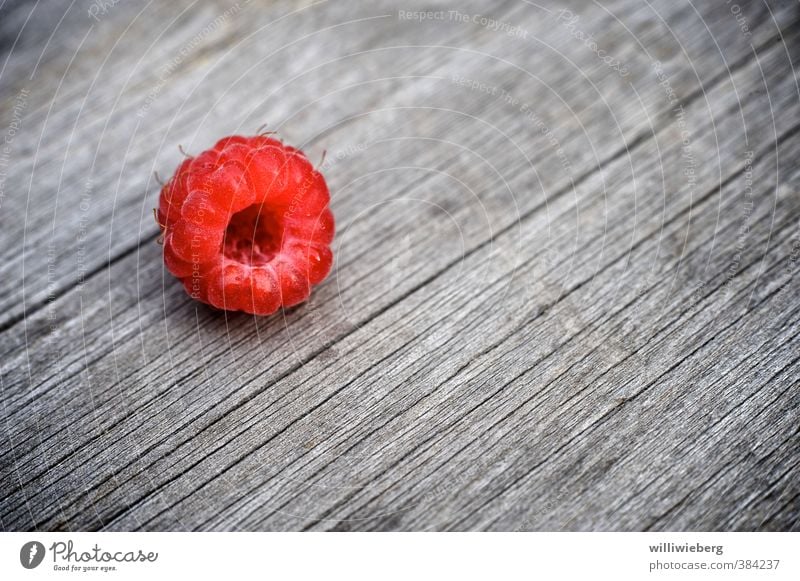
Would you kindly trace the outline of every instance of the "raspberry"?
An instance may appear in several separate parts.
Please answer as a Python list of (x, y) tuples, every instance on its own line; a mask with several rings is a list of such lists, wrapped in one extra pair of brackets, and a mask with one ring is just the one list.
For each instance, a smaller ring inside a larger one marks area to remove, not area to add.
[(329, 273), (333, 259), (330, 247), (334, 234), (334, 218), (328, 206), (330, 197), (325, 181), (302, 152), (264, 135), (251, 137), (233, 136), (222, 139), (211, 149), (183, 161), (161, 192), (157, 218), (163, 234), (164, 261), (168, 270), (181, 281), (191, 297), (221, 309), (264, 315), (301, 303), (309, 297), (312, 286), (320, 283)]

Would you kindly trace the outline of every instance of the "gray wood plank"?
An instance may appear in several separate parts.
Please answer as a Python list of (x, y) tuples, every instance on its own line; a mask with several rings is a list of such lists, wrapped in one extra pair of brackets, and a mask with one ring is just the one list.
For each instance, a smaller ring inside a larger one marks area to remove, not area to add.
[[(409, 528), (424, 526), (426, 520), (434, 509), (440, 522), (447, 522), (449, 514), (476, 515), (476, 511), (465, 509), (449, 513), (441, 498), (430, 499), (425, 492), (456, 482), (452, 491), (453, 503), (458, 499), (482, 502), (490, 492), (487, 482), (502, 482), (509, 473), (509, 455), (530, 456), (533, 462), (539, 454), (532, 450), (532, 442), (536, 442), (535, 448), (549, 453), (565, 440), (565, 427), (571, 427), (571, 414), (558, 406), (557, 394), (586, 390), (593, 394), (577, 409), (594, 417), (600, 416), (609, 401), (616, 405), (619, 398), (632, 398), (632, 392), (620, 389), (621, 382), (610, 381), (602, 391), (594, 382), (592, 376), (586, 377), (587, 369), (597, 368), (597, 373), (606, 370), (597, 363), (610, 366), (622, 357), (623, 351), (606, 337), (596, 340), (582, 340), (571, 349), (560, 347), (544, 370), (537, 367), (536, 381), (528, 375), (509, 385), (503, 385), (503, 378), (513, 379), (518, 370), (525, 370), (531, 363), (531, 353), (538, 356), (540, 349), (552, 349), (551, 337), (561, 337), (566, 327), (577, 327), (570, 335), (576, 334), (586, 325), (570, 321), (570, 312), (553, 315), (557, 322), (550, 327), (539, 325), (524, 326), (533, 336), (523, 333), (515, 334), (512, 338), (515, 348), (507, 357), (499, 358), (496, 347), (484, 354), (479, 371), (463, 372), (443, 385), (436, 379), (449, 376), (487, 348), (486, 344), (459, 344), (457, 338), (469, 333), (470, 325), (475, 326), (476, 316), (481, 324), (472, 331), (483, 336), (494, 333), (501, 336), (507, 329), (486, 317), (475, 314), (475, 310), (501, 296), (507, 301), (513, 301), (500, 287), (490, 297), (472, 296), (473, 305), (457, 305), (450, 317), (461, 320), (462, 327), (451, 328), (442, 322), (434, 329), (424, 329), (424, 325), (413, 320), (409, 325), (412, 329), (422, 328), (418, 343), (440, 346), (442, 352), (423, 358), (409, 346), (406, 353), (392, 354), (392, 361), (398, 365), (410, 361), (414, 364), (397, 379), (392, 373), (388, 378), (384, 366), (373, 369), (367, 377), (359, 377), (355, 386), (350, 384), (352, 375), (346, 369), (354, 364), (342, 363), (342, 370), (333, 376), (326, 374), (315, 383), (318, 389), (329, 389), (330, 382), (338, 380), (345, 388), (328, 410), (318, 412), (319, 418), (342, 417), (336, 425), (326, 429), (326, 437), (316, 437), (326, 448), (317, 452), (321, 459), (314, 457), (296, 461), (290, 454), (293, 444), (290, 433), (285, 434), (282, 442), (272, 443), (243, 458), (241, 464), (206, 486), (202, 498), (194, 493), (188, 498), (176, 484), (175, 495), (180, 494), (180, 504), (158, 513), (162, 523), (172, 522), (191, 524), (202, 502), (219, 502), (218, 498), (230, 498), (236, 501), (220, 514), (205, 522), (206, 526), (237, 526), (248, 527), (280, 524), (290, 529), (309, 517), (301, 511), (328, 502), (328, 497), (344, 498), (342, 512), (327, 516), (332, 519), (319, 524), (324, 527), (343, 520), (352, 522), (354, 527)], [(577, 369), (576, 373), (561, 381), (550, 397), (556, 400), (535, 401), (541, 415), (529, 419), (531, 426), (541, 426), (554, 417), (561, 420), (551, 432), (552, 441), (539, 441), (537, 428), (525, 430), (525, 424), (495, 426), (496, 432), (488, 429), (485, 438), (500, 447), (505, 455), (488, 462), (485, 457), (489, 444), (485, 442), (474, 445), (472, 453), (464, 452), (461, 461), (454, 461), (449, 457), (462, 443), (469, 442), (504, 414), (516, 409), (522, 396), (532, 396), (537, 385), (549, 376), (558, 377), (568, 369)], [(370, 382), (384, 384), (391, 383), (383, 389), (392, 394), (393, 406), (382, 413), (387, 416), (396, 408), (405, 411), (382, 429), (383, 433), (367, 438), (375, 428), (372, 422), (361, 422), (355, 431), (345, 428), (360, 417), (370, 417), (370, 408), (359, 404), (359, 395), (369, 392)], [(520, 297), (496, 314), (497, 318), (508, 317), (508, 312), (531, 312), (525, 309), (527, 300), (541, 301), (548, 295), (555, 297), (563, 292), (557, 283), (548, 289), (533, 285), (538, 277), (534, 272), (533, 281), (517, 271), (515, 275), (522, 290)], [(586, 287), (587, 298), (571, 311), (582, 312), (588, 310), (593, 296), (612, 297), (612, 292)], [(609, 344), (617, 348), (605, 354), (611, 361), (601, 358), (582, 362), (587, 350)], [(379, 356), (371, 353), (383, 351), (381, 346), (366, 345), (362, 364), (356, 363), (355, 368), (364, 367)], [(539, 490), (522, 492), (517, 502), (539, 498), (556, 483), (550, 482)], [(397, 319), (384, 327), (384, 333), (394, 335), (401, 320), (414, 313), (412, 304)], [(724, 279), (729, 254), (725, 253), (717, 257), (718, 264), (708, 269)], [(352, 512), (359, 499), (379, 496), (364, 510), (368, 518)], [(618, 376), (629, 381), (646, 366), (641, 360)], [(709, 196), (706, 202), (712, 231), (717, 212), (715, 197)], [(393, 463), (410, 455), (409, 448), (413, 451), (414, 469), (403, 467), (402, 471)], [(606, 285), (613, 290), (623, 270), (617, 269), (606, 274)], [(479, 479), (474, 488), (462, 491), (460, 476), (466, 472), (470, 481)], [(313, 378), (322, 373), (322, 369), (312, 364), (303, 372), (303, 379)], [(728, 231), (736, 231), (738, 215), (736, 205), (731, 204), (733, 212), (722, 213), (734, 221)], [(287, 468), (278, 473), (283, 466), (266, 468), (278, 458), (287, 457)], [(644, 505), (632, 515), (639, 520), (631, 528), (642, 527)], [(620, 522), (620, 515), (615, 515), (607, 522), (592, 523), (602, 528)], [(692, 334), (688, 332), (675, 338), (675, 343), (682, 348)], [(586, 510), (585, 499), (594, 497), (590, 494), (576, 498), (588, 516), (598, 516)], [(473, 413), (477, 417), (465, 416), (452, 410), (456, 404), (464, 411), (477, 408)], [(400, 508), (376, 523), (375, 515), (385, 514), (387, 506)], [(638, 277), (632, 273), (632, 278), (646, 280), (648, 261), (641, 260), (643, 271)], [(386, 492), (379, 495), (381, 480), (376, 474), (389, 481)], [(662, 360), (667, 367), (680, 358), (665, 355)], [(349, 466), (346, 460), (339, 460), (343, 455), (355, 456), (355, 466)], [(297, 486), (286, 484), (303, 482), (306, 493), (297, 495)], [(543, 228), (530, 227), (529, 231), (534, 241)], [(313, 431), (318, 424), (310, 418), (304, 431)], [(588, 278), (592, 271), (591, 254), (584, 269)], [(556, 471), (550, 476), (554, 481), (564, 480), (564, 474)], [(634, 298), (640, 290), (632, 287), (624, 298)], [(430, 478), (426, 469), (420, 474), (419, 464), (430, 463)], [(244, 495), (240, 489), (242, 481), (252, 483)], [(483, 389), (493, 396), (484, 400), (485, 406), (476, 406), (484, 397)], [(651, 355), (646, 364), (648, 371), (657, 364)], [(437, 441), (436, 436), (443, 431), (448, 436), (445, 442)], [(793, 142), (794, 148), (786, 157), (791, 160), (796, 154), (797, 143)], [(446, 327), (445, 339), (435, 337), (442, 327)], [(687, 227), (684, 220), (675, 225), (678, 232)], [(734, 187), (742, 184), (737, 180), (731, 186), (731, 198), (735, 199)], [(658, 443), (666, 434), (662, 431), (653, 436)], [(704, 321), (700, 326), (702, 338), (709, 322)], [(676, 253), (671, 257), (674, 264), (684, 253)], [(599, 440), (592, 438), (586, 446), (597, 446)], [(236, 520), (243, 511), (249, 516), (244, 521)], [(769, 217), (770, 205), (764, 205), (761, 210)], [(416, 513), (422, 516), (420, 520), (407, 522)], [(404, 431), (404, 426), (411, 426), (401, 439), (397, 434)], [(434, 340), (424, 341), (427, 332), (434, 336)], [(648, 464), (646, 459), (636, 467), (640, 470)], [(688, 295), (692, 286), (688, 285), (681, 290)], [(248, 445), (243, 436), (236, 445)], [(122, 524), (132, 526), (134, 516)], [(620, 485), (614, 489), (617, 494), (626, 487)], [(417, 487), (409, 489), (409, 482), (418, 482)], [(165, 500), (153, 498), (153, 504), (160, 504)], [(664, 307), (656, 300), (651, 308)], [(775, 184), (761, 184), (768, 191)], [(791, 216), (793, 211), (783, 211), (780, 215)], [(709, 247), (707, 241), (703, 239), (701, 249)], [(231, 490), (230, 481), (236, 482), (237, 489)], [(637, 315), (643, 318), (646, 313), (641, 308)], [(237, 417), (232, 417), (231, 424), (242, 421)], [(365, 331), (365, 335), (376, 336), (377, 332)], [(796, 91), (789, 78), (788, 89)], [(627, 240), (617, 244), (624, 250)], [(558, 324), (562, 316), (570, 322)], [(706, 258), (699, 251), (698, 262)], [(305, 465), (291, 472), (295, 464)], [(448, 459), (437, 466), (435, 460)], [(653, 228), (651, 238), (660, 232)], [(671, 158), (670, 167), (679, 161)], [(632, 437), (628, 430), (623, 430), (624, 435)], [(574, 406), (568, 406), (570, 412), (575, 413)], [(652, 419), (642, 419), (646, 426)], [(455, 298), (448, 294), (446, 300), (451, 301)], [(409, 404), (418, 399), (423, 400), (414, 405)], [(502, 386), (501, 395), (494, 392)], [(356, 484), (364, 482), (361, 490)], [(427, 296), (429, 301), (437, 294)], [(580, 424), (574, 429), (586, 427)], [(713, 448), (705, 450), (713, 454)], [(266, 478), (277, 472), (277, 476)], [(574, 462), (576, 455), (569, 458)]]
[[(8, 447), (0, 457), (3, 527), (58, 529), (515, 529), (785, 529), (797, 526), (797, 224), (798, 89), (789, 58), (799, 36), (795, 6), (746, 5), (754, 34), (745, 38), (727, 10), (681, 4), (635, 5), (621, 2), (577, 8), (581, 25), (630, 67), (630, 78), (614, 74), (551, 13), (510, 2), (496, 16), (523, 25), (533, 36), (528, 43), (457, 22), (413, 23), (390, 17), (357, 24), (366, 34), (347, 36), (348, 21), (387, 13), (385, 5), (365, 14), (327, 4), (267, 43), (261, 27), (290, 6), (280, 4), (260, 18), (236, 18), (161, 88), (141, 127), (129, 118), (153, 84), (137, 54), (121, 50), (104, 89), (83, 115), (80, 102), (95, 90), (78, 74), (55, 110), (53, 128), (75, 127), (32, 165), (43, 188), (0, 208), (30, 214), (30, 247), (4, 267), (9, 281), (25, 267), (25, 287), (34, 286), (48, 260), (33, 250), (44, 240), (64, 247), (52, 273), (54, 300), (31, 294), (32, 314), (21, 321), (19, 284), (5, 287), (2, 386)], [(339, 226), (336, 271), (309, 304), (268, 320), (222, 315), (191, 303), (162, 270), (146, 217), (154, 185), (127, 177), (174, 164), (177, 157), (154, 158), (153, 150), (183, 135), (198, 148), (225, 126), (247, 124), (269, 110), (287, 136), (316, 150), (336, 138), (327, 164)], [(76, 286), (73, 237), (81, 213), (69, 206), (51, 231), (54, 206), (40, 203), (52, 189), (74, 193), (96, 157), (108, 161), (91, 188), (109, 187), (114, 197), (98, 203), (98, 227), (88, 228), (91, 276)], [(216, 11), (190, 11), (169, 39), (153, 38), (166, 14), (142, 12), (139, 33), (167, 56)], [(268, 65), (264, 91), (243, 105), (234, 88)], [(54, 152), (101, 129), (101, 137), (66, 166)], [(517, 103), (454, 83), (454, 75), (504, 88)], [(50, 124), (46, 97), (32, 92), (30, 123)], [(131, 14), (110, 14), (105, 34), (116, 40)], [(275, 98), (286, 79), (300, 103)], [(677, 116), (666, 89), (674, 90), (686, 117)], [(751, 197), (741, 194), (749, 173), (756, 176)], [(19, 222), (10, 223), (3, 240), (19, 237)], [(519, 104), (534, 105), (537, 119), (525, 118)], [(690, 149), (681, 148), (682, 129), (690, 130)], [(652, 60), (662, 60), (666, 77), (658, 78)], [(531, 40), (540, 55), (531, 68)], [(43, 66), (65, 66), (56, 55)], [(96, 69), (97, 54), (81, 65)], [(314, 42), (291, 43), (311, 33)]]
[[(532, 103), (544, 97), (557, 108), (540, 114), (548, 125), (572, 124), (578, 134), (593, 121), (602, 121), (604, 135), (647, 120), (636, 107), (617, 107), (615, 97), (626, 93), (630, 82), (656, 107), (653, 115), (664, 110), (650, 72), (651, 59), (662, 60), (680, 97), (692, 93), (703, 78), (725, 73), (720, 68), (750, 54), (750, 40), (757, 45), (775, 37), (774, 25), (763, 16), (764, 7), (754, 7), (755, 36), (743, 43), (739, 32), (710, 9), (699, 19), (690, 5), (666, 6), (657, 27), (652, 11), (643, 6), (629, 15), (628, 32), (607, 11), (597, 7), (584, 17), (600, 29), (634, 36), (656, 55), (644, 53), (634, 42), (620, 46), (620, 56), (634, 72), (626, 78), (606, 75), (608, 68), (563, 28), (542, 19), (543, 10), (516, 4), (510, 20), (521, 14), (529, 21), (534, 48), (550, 57), (530, 68), (531, 45), (458, 22), (437, 22), (424, 25), (397, 19), (395, 6), (375, 5), (355, 13), (348, 7), (324, 7), (332, 25), (320, 26), (302, 10), (293, 15), (290, 4), (268, 11), (250, 4), (226, 17), (212, 32), (203, 33), (225, 10), (174, 5), (170, 14), (164, 6), (115, 10), (89, 30), (90, 18), (71, 37), (87, 40), (52, 63), (52, 70), (41, 64), (44, 87), (30, 93), (24, 131), (14, 145), (19, 168), (9, 179), (9, 190), (25, 193), (5, 200), (2, 249), (7, 249), (0, 267), (1, 281), (18, 281), (0, 289), (0, 324), (20, 320), (23, 305), (35, 310), (76, 282), (82, 273), (95, 273), (112, 257), (130, 252), (144, 232), (156, 235), (148, 210), (156, 185), (150, 176), (154, 169), (167, 176), (180, 159), (176, 142), (194, 152), (233, 129), (253, 130), (267, 120), (295, 144), (316, 140), (309, 127), (327, 129), (368, 110), (402, 86), (410, 102), (398, 106), (417, 106), (435, 92), (448, 107), (470, 113), (468, 105), (476, 96), (441, 88), (441, 82), (426, 87), (403, 81), (404, 76), (426, 75), (478, 77), (488, 67), (506, 75), (486, 80), (502, 87), (508, 80), (543, 85), (523, 88)], [(87, 218), (106, 226), (86, 230), (88, 254), (77, 256), (74, 239)], [(346, 87), (365, 78), (401, 78), (340, 91), (314, 105), (314, 100), (334, 87)], [(163, 73), (170, 62), (166, 57), (191, 48), (173, 73)], [(583, 85), (563, 104), (553, 87), (569, 87)], [(568, 152), (569, 157), (598, 155), (585, 144)], [(452, 49), (420, 51), (417, 45), (450, 45)], [(387, 134), (373, 131), (358, 138), (372, 140)], [(284, 86), (303, 100), (282, 98)], [(146, 52), (126, 50), (131, 44), (149, 47)], [(504, 59), (528, 72), (503, 68)], [(790, 18), (792, 10), (784, 8), (775, 18)], [(80, 211), (82, 196), (89, 202), (90, 211)], [(714, 40), (726, 44), (724, 56), (715, 46)], [(465, 4), (462, 13), (481, 13)], [(235, 55), (244, 53), (249, 57), (237, 63)], [(103, 162), (125, 158), (125, 165)], [(16, 82), (20, 90), (33, 83)], [(257, 91), (250, 89), (257, 76)], [(485, 53), (486, 62), (475, 59)]]

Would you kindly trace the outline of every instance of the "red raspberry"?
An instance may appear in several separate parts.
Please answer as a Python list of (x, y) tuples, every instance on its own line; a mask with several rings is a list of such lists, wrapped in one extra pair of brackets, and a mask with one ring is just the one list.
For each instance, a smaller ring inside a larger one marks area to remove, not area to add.
[(253, 137), (232, 136), (220, 140), (213, 148), (183, 162), (161, 192), (157, 219), (163, 230), (164, 261), (169, 271), (183, 282), (185, 289), (193, 298), (222, 309), (265, 315), (273, 313), (281, 306), (288, 307), (301, 303), (309, 297), (312, 285), (320, 283), (330, 271), (333, 259), (330, 244), (334, 235), (334, 218), (328, 206), (330, 197), (325, 181), (301, 151), (259, 134)]

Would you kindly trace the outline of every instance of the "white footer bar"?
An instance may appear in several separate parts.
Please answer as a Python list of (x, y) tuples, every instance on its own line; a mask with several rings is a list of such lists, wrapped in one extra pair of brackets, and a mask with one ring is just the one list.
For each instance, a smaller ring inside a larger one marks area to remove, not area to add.
[(800, 579), (800, 533), (292, 533), (31, 533), (0, 533), (0, 579), (137, 579), (186, 578), (196, 575), (204, 578), (325, 579), (367, 580), (400, 579), (558, 579), (562, 578), (665, 579), (760, 579), (769, 580)]

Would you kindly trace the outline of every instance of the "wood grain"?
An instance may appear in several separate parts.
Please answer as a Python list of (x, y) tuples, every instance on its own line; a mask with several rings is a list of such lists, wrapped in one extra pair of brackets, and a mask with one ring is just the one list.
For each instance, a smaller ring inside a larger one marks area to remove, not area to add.
[[(3, 487), (0, 523), (5, 530), (798, 530), (800, 524), (798, 317), (800, 94), (796, 72), (800, 14), (794, 3), (741, 2), (743, 21), (721, 3), (620, 1), (587, 4), (465, 3), (454, 16), (446, 3), (119, 3), (94, 20), (78, 5), (54, 19), (28, 3), (3, 9), (0, 129), (17, 126), (0, 204), (0, 382), (6, 443), (0, 457)], [(222, 134), (253, 131), (265, 121), (316, 160), (323, 152), (337, 226), (335, 271), (306, 304), (266, 320), (217, 312), (192, 302), (163, 268), (150, 211), (159, 190), (151, 172), (168, 175), (180, 159), (177, 144), (196, 153)], [(443, 17), (419, 22), (408, 11), (439, 10)]]

